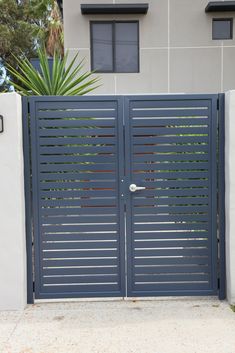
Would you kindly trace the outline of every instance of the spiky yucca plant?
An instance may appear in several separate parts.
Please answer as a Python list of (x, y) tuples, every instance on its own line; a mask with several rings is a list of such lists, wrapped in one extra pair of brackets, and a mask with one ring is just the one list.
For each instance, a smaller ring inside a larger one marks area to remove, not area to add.
[(27, 58), (23, 59), (23, 60), (16, 58), (19, 70), (17, 70), (10, 65), (6, 66), (12, 77), (16, 79), (17, 83), (11, 80), (11, 84), (15, 87), (15, 90), (22, 94), (27, 96), (34, 95), (55, 95), (66, 96), (83, 95), (93, 90), (98, 87), (97, 83), (100, 79), (93, 76), (93, 72), (82, 72), (83, 68), (83, 59), (77, 63), (78, 53), (73, 57), (70, 63), (68, 63), (68, 51), (63, 57), (57, 52), (54, 53), (52, 70), (50, 73), (50, 69), (47, 54), (45, 49), (38, 49), (38, 55), (40, 63), (41, 73), (37, 70), (34, 67)]

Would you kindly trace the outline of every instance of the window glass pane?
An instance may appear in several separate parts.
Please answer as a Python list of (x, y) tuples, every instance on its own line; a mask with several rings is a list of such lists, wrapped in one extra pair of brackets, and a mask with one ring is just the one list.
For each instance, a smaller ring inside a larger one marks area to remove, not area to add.
[(92, 23), (91, 27), (92, 33), (92, 68), (101, 71), (113, 71), (113, 57), (112, 34), (112, 24), (108, 23)]
[(139, 58), (138, 47), (138, 23), (116, 23), (115, 26), (115, 67), (117, 72), (138, 72), (138, 62)]
[(214, 40), (225, 39), (232, 39), (232, 20), (230, 19), (226, 20), (220, 20), (214, 19), (213, 22), (213, 34), (212, 36)]

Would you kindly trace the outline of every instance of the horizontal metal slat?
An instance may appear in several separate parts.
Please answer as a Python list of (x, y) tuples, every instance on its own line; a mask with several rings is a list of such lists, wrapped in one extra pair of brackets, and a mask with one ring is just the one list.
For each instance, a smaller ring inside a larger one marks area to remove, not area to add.
[(138, 184), (139, 186), (139, 183), (144, 183), (144, 186), (150, 189), (150, 188), (154, 190), (157, 189), (164, 188), (162, 189), (172, 188), (176, 189), (177, 188), (189, 188), (204, 187), (204, 188), (209, 186), (209, 180), (200, 180), (202, 179), (196, 180), (162, 180), (155, 180), (151, 178), (151, 173), (148, 178), (139, 178), (137, 185)]
[(98, 207), (94, 206), (96, 207), (67, 207), (47, 208), (41, 208), (40, 211), (43, 216), (50, 215), (58, 215), (62, 216), (71, 215), (78, 215), (76, 216), (83, 215), (99, 215), (101, 214), (108, 215), (112, 214), (113, 215), (117, 214), (118, 212), (117, 206), (113, 207)]
[(91, 244), (91, 246), (93, 242), (112, 241), (117, 241), (119, 236), (117, 233), (89, 233), (83, 232), (85, 233), (63, 233), (57, 234), (59, 233), (42, 234), (41, 236), (41, 240), (44, 241), (74, 241), (87, 242)]
[(209, 236), (208, 231), (197, 231), (193, 230), (179, 231), (180, 230), (175, 231), (174, 229), (170, 231), (159, 231), (148, 233), (147, 234), (147, 230), (143, 233), (135, 233), (134, 236), (134, 240), (144, 240), (149, 239), (147, 240), (164, 239), (183, 239), (208, 238)]
[(65, 258), (70, 259), (79, 258), (83, 258), (87, 257), (94, 258), (98, 257), (102, 258), (109, 257), (116, 257), (117, 255), (117, 249), (113, 250), (109, 249), (105, 250), (92, 250), (76, 251), (78, 250), (72, 251), (65, 251), (67, 250), (61, 251), (43, 251), (42, 257), (45, 259), (58, 259)]
[(46, 277), (44, 276), (42, 280), (44, 285), (45, 284), (79, 284), (92, 283), (96, 284), (105, 283), (107, 284), (111, 282), (114, 283), (118, 283), (119, 279), (117, 275), (106, 275), (108, 276), (100, 275), (92, 276), (86, 275), (85, 277), (81, 276), (67, 277), (63, 276), (59, 277)]
[(38, 111), (37, 114), (38, 119), (42, 120), (49, 119), (53, 120), (56, 119), (66, 119), (71, 118), (76, 119), (80, 119), (86, 123), (86, 121), (89, 125), (89, 121), (90, 121), (98, 119), (102, 119), (103, 121), (111, 119), (114, 121), (117, 117), (117, 112), (115, 109), (105, 110), (106, 109), (100, 110), (63, 110), (59, 110), (53, 109), (55, 110), (50, 110)]
[[(151, 197), (170, 196), (206, 196), (210, 193), (209, 192), (208, 188), (193, 188), (189, 189), (174, 189), (176, 190), (170, 189), (160, 189), (162, 190), (156, 189), (150, 189), (142, 190), (139, 192), (137, 191), (133, 196), (133, 198), (137, 200), (140, 199)], [(145, 185), (144, 182), (143, 185)]]
[(101, 144), (105, 145), (106, 144), (115, 145), (117, 140), (116, 137), (102, 136), (104, 137), (89, 137), (91, 138), (83, 137), (50, 137), (52, 138), (42, 137), (39, 140), (40, 147), (41, 146), (45, 146), (49, 145), (54, 146), (63, 145), (61, 146), (72, 145), (94, 145)]
[(42, 199), (63, 198), (72, 198), (87, 197), (85, 198), (92, 197), (105, 197), (115, 197), (116, 195), (116, 191), (114, 190), (97, 190), (93, 189), (95, 190), (82, 190), (84, 191), (79, 190), (73, 191), (75, 190), (59, 191), (51, 191), (53, 190), (46, 191), (42, 191), (40, 194), (40, 198)]
[(82, 199), (62, 200), (41, 200), (40, 202), (40, 206), (42, 207), (51, 206), (49, 207), (55, 206), (53, 207), (60, 206), (84, 206), (82, 207), (95, 206), (100, 207), (104, 206), (113, 207), (117, 205), (117, 201), (116, 198), (108, 199), (101, 198), (97, 199)]
[(47, 294), (53, 297), (64, 298), (66, 294), (66, 298), (69, 294), (72, 298), (77, 297), (77, 298), (81, 297), (83, 298), (92, 296), (93, 297), (98, 297), (102, 296), (106, 297), (113, 296), (121, 296), (120, 287), (119, 283), (112, 283), (106, 284), (108, 283), (90, 284), (85, 284), (81, 283), (79, 284), (69, 284), (71, 285), (65, 284), (61, 285), (51, 284), (44, 284), (43, 289), (43, 295)]
[(83, 121), (95, 119), (99, 119), (100, 118), (104, 120), (111, 119), (116, 119), (117, 115), (117, 111), (112, 107), (112, 108), (107, 110), (103, 109), (99, 110), (85, 109), (85, 107), (84, 110), (80, 109), (73, 108), (75, 109), (69, 108), (66, 110), (59, 110), (59, 106), (58, 109), (45, 110), (39, 111), (37, 113), (37, 117), (40, 119), (55, 119), (62, 118), (60, 119), (67, 118), (82, 119)]
[(77, 216), (79, 215), (73, 216), (68, 216), (64, 215), (62, 216), (58, 216), (54, 217), (50, 216), (42, 217), (42, 223), (45, 224), (61, 224), (70, 223), (68, 224), (75, 223), (108, 223), (117, 222), (118, 218), (119, 217), (111, 215), (107, 215), (101, 216), (103, 215), (97, 216), (98, 215), (90, 216)]
[(84, 249), (103, 249), (107, 250), (115, 248), (118, 250), (117, 247), (118, 246), (117, 241), (103, 242), (75, 242), (77, 241), (71, 242), (66, 241), (62, 242), (58, 242), (52, 241), (54, 242), (43, 241), (42, 244), (42, 249), (45, 250), (62, 250), (66, 251), (67, 250), (76, 250), (78, 251)]
[[(159, 283), (151, 284), (145, 283), (139, 284), (135, 284), (134, 289), (133, 295), (139, 294), (152, 292), (152, 295), (166, 295), (170, 296), (171, 295), (176, 295), (178, 291), (180, 295), (196, 295), (196, 293), (203, 294), (199, 292), (202, 291), (206, 291), (206, 290), (210, 291), (211, 296), (213, 292), (210, 287), (210, 283), (206, 281), (203, 283), (195, 281), (190, 282), (182, 281), (182, 283), (178, 282), (178, 283), (173, 282), (167, 283)], [(193, 294), (188, 292), (193, 291)], [(206, 293), (207, 295), (210, 293)]]
[(118, 266), (118, 261), (119, 261), (117, 257), (106, 258), (102, 257), (82, 258), (75, 258), (77, 259), (66, 257), (68, 258), (60, 258), (56, 259), (50, 258), (44, 258), (46, 257), (42, 258), (42, 264), (44, 267), (51, 266), (57, 267), (62, 266), (95, 266), (93, 267), (100, 266), (106, 266), (110, 265), (114, 266)]
[(132, 135), (136, 137), (139, 136), (146, 136), (147, 138), (147, 135), (152, 136), (157, 135), (155, 136), (170, 135), (190, 134), (188, 135), (197, 134), (207, 134), (210, 128), (206, 127), (191, 127), (187, 126), (183, 127), (174, 127), (170, 126), (168, 127), (163, 127), (137, 128), (133, 128), (132, 131)]
[(114, 99), (107, 99), (104, 97), (103, 101), (99, 98), (95, 99), (94, 100), (92, 96), (88, 101), (88, 97), (85, 97), (84, 101), (83, 99), (78, 101), (78, 97), (77, 96), (75, 101), (70, 96), (67, 102), (64, 97), (63, 101), (62, 102), (61, 97), (57, 97), (57, 99), (53, 100), (46, 100), (44, 96), (44, 100), (38, 101), (36, 101), (37, 114), (39, 114), (44, 111), (46, 112), (47, 111), (51, 110), (56, 111), (60, 110), (61, 111), (72, 111), (70, 110), (83, 111), (81, 110), (88, 111), (86, 110), (98, 111), (115, 110), (115, 109), (117, 105), (117, 101), (114, 97)]
[(177, 145), (171, 144), (171, 141), (168, 141), (168, 144), (164, 145), (151, 144), (135, 145), (133, 147), (133, 153), (164, 153), (191, 152), (208, 152), (209, 154), (209, 148), (208, 144), (201, 144), (195, 145), (197, 144), (191, 144)]
[(56, 181), (66, 181), (71, 182), (69, 181), (85, 182), (89, 183), (91, 180), (93, 183), (93, 185), (99, 185), (99, 180), (101, 181), (105, 181), (105, 183), (109, 183), (115, 181), (116, 175), (116, 173), (112, 172), (113, 173), (99, 172), (89, 173), (69, 172), (59, 172), (59, 171), (55, 173), (41, 173), (40, 172), (39, 177), (41, 184), (46, 181), (46, 182), (55, 180)]
[[(194, 144), (198, 145), (200, 143), (208, 143), (209, 141), (209, 137), (207, 136), (200, 136), (194, 135), (196, 136), (169, 136), (161, 137), (163, 136), (147, 137), (133, 137), (133, 144), (135, 145), (156, 144), (184, 144)], [(88, 143), (90, 142), (85, 142)]]
[(146, 222), (144, 223), (153, 222), (176, 222), (178, 221), (183, 222), (192, 221), (190, 222), (199, 221), (209, 221), (209, 215), (191, 214), (192, 215), (174, 215), (168, 214), (164, 215), (160, 215), (156, 214), (158, 215), (152, 215), (154, 216), (148, 215), (142, 216), (134, 215), (134, 222)]
[(208, 230), (209, 227), (208, 222), (206, 222), (184, 223), (181, 222), (177, 223), (166, 223), (146, 224), (142, 224), (144, 225), (138, 224), (134, 224), (133, 229), (135, 231), (148, 231), (167, 230), (176, 230), (174, 231), (181, 230)]
[(62, 164), (41, 164), (40, 167), (40, 172), (44, 172), (69, 171), (93, 171), (101, 172), (99, 171), (108, 172), (114, 172), (116, 169), (116, 164), (112, 163), (101, 163), (91, 164), (93, 163), (87, 164), (80, 164), (76, 163), (68, 164), (64, 164), (60, 163)]
[(208, 161), (210, 155), (206, 154), (198, 154), (194, 153), (188, 154), (178, 154), (172, 153), (174, 154), (164, 154), (166, 155), (160, 154), (152, 154), (138, 155), (134, 155), (132, 159), (134, 163), (145, 162), (151, 162), (170, 161), (176, 162), (183, 161), (189, 161), (187, 162), (194, 161), (200, 161), (204, 160)]
[(135, 207), (133, 211), (134, 216), (141, 214), (153, 215), (156, 214), (156, 215), (164, 213), (177, 214), (187, 214), (204, 213), (204, 212), (208, 213), (209, 209), (209, 207), (204, 205), (198, 206), (163, 206), (155, 205), (155, 207)]
[(99, 156), (101, 155), (92, 156), (86, 155), (88, 156), (82, 156), (76, 155), (78, 156), (68, 156), (60, 155), (58, 156), (40, 156), (39, 159), (39, 163), (51, 163), (74, 163), (83, 162), (96, 163), (94, 164), (101, 163), (114, 163), (118, 160), (115, 156), (111, 155)]
[(146, 283), (148, 282), (152, 283), (157, 282), (163, 282), (161, 283), (168, 282), (182, 282), (187, 281), (191, 282), (208, 281), (209, 283), (210, 277), (207, 273), (203, 273), (205, 274), (168, 274), (160, 275), (162, 274), (156, 275), (136, 275), (135, 278), (135, 282), (142, 282)]
[(117, 152), (115, 146), (86, 146), (88, 147), (82, 146), (75, 147), (71, 146), (50, 146), (42, 147), (43, 146), (39, 147), (39, 151), (40, 155), (44, 155), (65, 154), (71, 154), (75, 153), (80, 154), (88, 154), (109, 153), (113, 153)]
[[(49, 119), (44, 118), (40, 117), (37, 123), (39, 128), (44, 127), (53, 127), (51, 128), (58, 127), (85, 127), (83, 128), (90, 127), (115, 127), (117, 121), (113, 118), (109, 119), (105, 119), (99, 118), (101, 119), (93, 118), (77, 118), (76, 120), (77, 114), (77, 112), (72, 112), (72, 113), (75, 117), (70, 116), (69, 112), (68, 114), (67, 112), (68, 118), (64, 117), (64, 112), (58, 112), (61, 113), (62, 117), (51, 117), (51, 111)], [(104, 112), (103, 111), (102, 116), (103, 114), (107, 115), (111, 113)], [(43, 116), (45, 113), (49, 113), (44, 111)]]
[[(209, 124), (209, 120), (207, 116), (203, 117), (205, 118), (198, 117), (194, 118), (190, 117), (190, 118), (185, 117), (171, 118), (167, 117), (167, 119), (165, 118), (162, 119), (158, 117), (157, 119), (149, 119), (145, 117), (146, 118), (140, 119), (132, 119), (132, 122), (131, 122), (133, 129), (149, 127), (149, 126), (154, 127), (161, 127), (169, 126), (171, 125), (176, 127), (179, 126), (184, 126), (191, 125), (189, 126), (207, 125)], [(203, 111), (203, 116), (205, 115), (205, 111)]]
[(137, 170), (133, 172), (133, 180), (141, 178), (148, 178), (153, 179), (151, 178), (158, 179), (185, 179), (183, 180), (191, 179), (195, 180), (196, 179), (208, 178), (210, 174), (209, 175), (209, 171), (196, 171), (198, 170), (188, 171), (186, 170), (182, 172), (176, 171), (172, 171), (172, 170), (164, 172), (152, 172), (151, 170), (147, 171), (137, 171)]
[(64, 225), (62, 224), (58, 226), (54, 225), (49, 226), (45, 225), (43, 225), (42, 230), (43, 233), (65, 232), (85, 232), (94, 231), (98, 232), (107, 231), (117, 231), (118, 229), (118, 224), (114, 224), (110, 223), (112, 224), (88, 224), (68, 225)]
[(184, 254), (186, 255), (174, 255), (171, 257), (163, 257), (165, 256), (159, 257), (150, 257), (134, 258), (133, 261), (134, 265), (141, 265), (139, 266), (148, 265), (188, 265), (192, 264), (197, 265), (201, 265), (210, 264), (210, 259), (208, 255), (199, 255), (201, 254), (188, 255)]
[(141, 97), (137, 97), (134, 99), (130, 101), (130, 109), (135, 110), (140, 110), (152, 108), (154, 109), (158, 109), (163, 108), (167, 110), (174, 109), (183, 109), (187, 108), (192, 109), (198, 109), (198, 108), (206, 112), (209, 109), (211, 102), (210, 98), (201, 99), (197, 98), (199, 97), (190, 99), (188, 97), (184, 95), (184, 97), (180, 99), (180, 97), (175, 98), (173, 99), (169, 96), (168, 98), (168, 96), (164, 98), (159, 96), (160, 97), (149, 97), (148, 99)]
[(207, 248), (203, 248), (197, 247), (199, 248), (193, 247), (195, 248), (172, 249), (171, 248), (165, 249), (160, 249), (150, 250), (152, 249), (144, 250), (135, 250), (134, 252), (134, 256), (137, 257), (146, 257), (144, 258), (158, 256), (162, 257), (169, 256), (205, 256), (209, 255), (209, 249)]
[(135, 250), (139, 250), (139, 249), (143, 248), (151, 250), (153, 248), (159, 248), (159, 250), (163, 248), (184, 247), (190, 248), (190, 247), (194, 248), (201, 247), (208, 247), (208, 240), (195, 239), (187, 240), (165, 240), (158, 239), (149, 241), (144, 240), (140, 241), (140, 240), (134, 242), (134, 246)]
[(130, 115), (133, 120), (133, 118), (144, 117), (142, 118), (149, 117), (189, 117), (189, 118), (194, 116), (197, 117), (205, 116), (207, 115), (206, 110), (194, 109), (173, 109), (163, 110), (159, 109), (159, 110), (150, 109), (151, 107), (147, 108), (149, 109), (143, 110), (131, 110)]
[(106, 182), (100, 181), (89, 181), (89, 176), (87, 180), (85, 176), (80, 178), (84, 180), (73, 181), (67, 180), (69, 181), (55, 181), (51, 182), (51, 181), (44, 180), (40, 182), (40, 190), (46, 190), (57, 189), (55, 190), (64, 189), (76, 189), (82, 191), (83, 189), (86, 190), (95, 188), (96, 189), (115, 189), (117, 185), (118, 184), (113, 181), (104, 181)]
[(135, 266), (133, 271), (136, 275), (140, 274), (149, 275), (147, 274), (152, 274), (179, 273), (192, 273), (190, 274), (197, 273), (207, 273), (211, 272), (207, 264), (201, 265), (192, 265), (188, 264), (184, 265), (177, 265), (173, 264), (175, 265), (169, 265), (163, 266), (165, 265), (141, 266)]
[(43, 275), (87, 275), (92, 274), (90, 275), (101, 274), (118, 274), (119, 268), (116, 266), (107, 266), (105, 267), (74, 267), (76, 268), (70, 267), (62, 267), (58, 268), (54, 267), (44, 268), (42, 270)]
[(108, 135), (115, 135), (116, 130), (113, 128), (91, 128), (86, 128), (41, 128), (38, 133), (40, 137), (50, 137), (54, 136), (57, 137), (64, 136), (68, 137), (70, 136), (74, 137), (74, 136), (78, 137), (85, 136), (85, 137), (94, 136), (104, 137)]
[(153, 205), (151, 206), (158, 205), (193, 205), (206, 204), (210, 203), (208, 197), (162, 197), (160, 198), (153, 198), (137, 199), (133, 199), (133, 205), (135, 206), (148, 205)]
[(209, 162), (187, 162), (181, 163), (183, 162), (171, 163), (173, 162), (165, 163), (159, 163), (155, 162), (157, 163), (133, 163), (132, 169), (135, 170), (150, 170), (148, 171), (155, 170), (176, 170), (174, 171), (181, 170), (208, 170), (209, 166)]

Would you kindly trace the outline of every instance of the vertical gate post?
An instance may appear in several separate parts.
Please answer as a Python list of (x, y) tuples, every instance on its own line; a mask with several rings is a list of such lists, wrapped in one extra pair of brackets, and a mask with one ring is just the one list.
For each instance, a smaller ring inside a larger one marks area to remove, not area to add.
[(30, 130), (29, 115), (29, 97), (22, 97), (22, 116), (23, 138), (24, 162), (24, 174), (25, 196), (25, 210), (26, 240), (27, 264), (27, 304), (34, 304), (33, 285), (33, 262), (32, 243), (33, 241), (32, 236), (32, 218), (31, 181), (30, 155), (30, 133), (29, 128)]
[(18, 94), (13, 93), (0, 94), (0, 114), (3, 118), (4, 130), (0, 135), (0, 159), (1, 163), (0, 170), (0, 262), (0, 277), (1, 281), (0, 300), (0, 310), (22, 310), (26, 305), (27, 292), (26, 277), (26, 256), (25, 233), (25, 211), (24, 188), (23, 153), (21, 98)]
[(219, 102), (219, 106), (218, 125), (219, 129), (218, 136), (219, 159), (218, 164), (218, 220), (219, 242), (219, 299), (222, 300), (226, 299), (226, 277), (225, 254), (225, 159), (224, 161), (225, 155), (225, 148), (224, 143), (225, 143), (224, 108), (224, 94), (219, 94), (218, 100)]
[(225, 206), (226, 228), (226, 267), (227, 289), (227, 297), (230, 304), (235, 304), (235, 162), (234, 158), (235, 154), (235, 91), (230, 91), (225, 94)]

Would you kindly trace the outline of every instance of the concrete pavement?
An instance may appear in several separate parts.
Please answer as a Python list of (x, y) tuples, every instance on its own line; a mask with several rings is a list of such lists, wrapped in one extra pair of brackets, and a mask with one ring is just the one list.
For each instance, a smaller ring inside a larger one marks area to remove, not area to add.
[(235, 353), (235, 314), (226, 302), (220, 302), (215, 298), (199, 299), (181, 298), (183, 299), (167, 299), (151, 301), (82, 302), (36, 304), (28, 307), (24, 312), (0, 312), (0, 353), (6, 353)]

